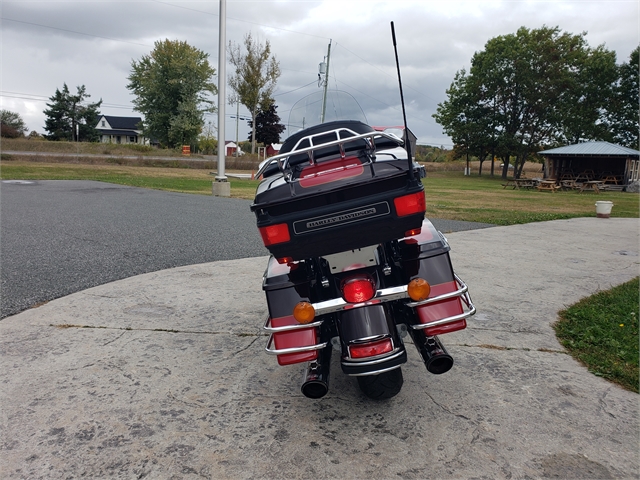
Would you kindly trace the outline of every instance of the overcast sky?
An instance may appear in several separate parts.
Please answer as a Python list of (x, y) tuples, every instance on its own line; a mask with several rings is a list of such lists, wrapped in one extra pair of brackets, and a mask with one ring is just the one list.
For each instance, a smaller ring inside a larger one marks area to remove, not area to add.
[[(603, 44), (617, 54), (618, 63), (626, 62), (639, 40), (640, 9), (638, 0), (510, 1), (393, 0), (257, 1), (227, 0), (226, 42), (240, 43), (248, 32), (263, 43), (268, 39), (282, 70), (274, 96), (282, 123), (289, 124), (292, 106), (304, 104), (318, 94), (318, 64), (324, 60), (331, 39), (329, 90), (345, 92), (327, 105), (327, 111), (337, 111), (344, 99), (353, 97), (371, 125), (397, 125), (403, 122), (389, 21), (394, 21), (409, 125), (421, 144), (450, 146), (450, 141), (431, 117), (457, 71), (469, 67), (471, 57), (493, 37), (517, 32), (518, 27), (537, 28), (554, 25), (569, 33), (587, 32), (586, 39), (591, 47)], [(149, 53), (158, 39), (182, 40), (209, 54), (210, 63), (218, 70), (219, 6), (218, 1), (141, 0), (137, 1), (91, 0), (62, 1), (2, 0), (1, 5), (2, 28), (1, 107), (21, 114), (29, 129), (44, 133), (44, 111), (47, 99), (66, 83), (74, 93), (77, 85), (85, 85), (92, 101), (103, 100), (101, 112), (108, 115), (139, 116), (132, 109), (132, 96), (126, 87), (132, 60)], [(227, 106), (226, 139), (233, 140), (236, 132), (235, 107)], [(240, 122), (240, 140), (247, 137), (246, 122)], [(240, 115), (248, 115), (246, 108), (240, 106)], [(206, 117), (216, 123), (216, 114)], [(227, 65), (227, 77), (234, 71)]]

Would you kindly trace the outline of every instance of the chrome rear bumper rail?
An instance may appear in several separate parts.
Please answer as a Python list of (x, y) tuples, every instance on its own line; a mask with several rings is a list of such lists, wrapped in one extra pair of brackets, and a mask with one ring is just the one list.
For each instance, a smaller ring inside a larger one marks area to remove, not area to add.
[(271, 348), (274, 340), (274, 336), (272, 333), (270, 336), (265, 350), (268, 354), (275, 355), (282, 355), (296, 353), (301, 353), (308, 352), (325, 348), (329, 344), (326, 342), (309, 346), (299, 347), (280, 349)]

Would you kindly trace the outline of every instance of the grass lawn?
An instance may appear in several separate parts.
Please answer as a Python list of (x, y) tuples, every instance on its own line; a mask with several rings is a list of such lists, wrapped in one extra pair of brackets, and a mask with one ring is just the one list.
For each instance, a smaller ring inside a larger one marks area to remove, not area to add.
[(584, 299), (560, 313), (560, 319), (554, 326), (557, 336), (564, 347), (568, 349), (572, 356), (585, 364), (592, 373), (619, 384), (625, 388), (635, 392), (639, 392), (639, 292), (640, 286), (638, 277), (627, 283)]
[[(500, 176), (464, 176), (462, 171), (432, 171), (424, 180), (428, 217), (508, 225), (574, 217), (595, 216), (595, 200), (608, 200), (614, 203), (612, 217), (639, 217), (640, 205), (638, 195), (621, 192), (585, 193), (580, 194), (575, 191), (541, 192), (534, 190), (522, 190), (502, 189)], [(3, 159), (0, 163), (0, 178), (5, 179), (37, 180), (42, 179), (72, 179), (95, 180), (132, 186), (196, 194), (211, 195), (213, 176), (210, 169), (181, 168), (177, 161), (173, 168), (103, 164), (53, 163), (11, 160)], [(252, 200), (259, 181), (229, 178), (232, 197)]]

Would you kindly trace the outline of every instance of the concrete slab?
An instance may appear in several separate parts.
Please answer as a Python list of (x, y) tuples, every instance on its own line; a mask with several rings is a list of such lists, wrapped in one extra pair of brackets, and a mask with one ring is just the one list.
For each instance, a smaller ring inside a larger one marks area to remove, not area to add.
[(201, 264), (142, 275), (86, 290), (0, 321), (0, 375), (2, 416), (0, 477), (5, 478), (493, 478), (638, 478), (638, 396), (592, 375), (563, 351), (551, 330), (557, 311), (585, 296), (636, 277), (640, 269), (638, 220), (584, 218), (448, 234), (455, 269), (468, 284), (479, 312), (466, 330), (441, 337), (457, 363), (451, 371), (438, 377), (427, 373), (417, 354), (410, 346), (403, 391), (395, 398), (378, 404), (361, 396), (354, 380), (341, 374), (335, 355), (329, 395), (320, 400), (309, 400), (300, 394), (301, 366), (281, 367), (263, 351), (266, 339), (261, 329), (267, 311), (260, 285), (267, 257)]

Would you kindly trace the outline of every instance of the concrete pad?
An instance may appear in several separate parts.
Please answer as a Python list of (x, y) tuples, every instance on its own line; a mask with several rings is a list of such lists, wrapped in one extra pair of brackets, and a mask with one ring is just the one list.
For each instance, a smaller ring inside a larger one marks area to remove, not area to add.
[(638, 396), (589, 373), (562, 349), (550, 328), (559, 310), (583, 297), (636, 277), (640, 269), (638, 220), (584, 218), (448, 234), (455, 270), (468, 284), (478, 311), (466, 330), (440, 337), (456, 361), (453, 370), (439, 377), (429, 374), (410, 345), (403, 392), (389, 401), (373, 402), (360, 395), (355, 380), (342, 374), (335, 355), (329, 394), (321, 400), (309, 400), (300, 393), (302, 366), (279, 367), (275, 359), (263, 353), (266, 340), (261, 328), (267, 313), (260, 282), (267, 257), (188, 266), (142, 275), (83, 291), (0, 321), (0, 375), (2, 416), (0, 477), (8, 478), (386, 478), (638, 478)]

